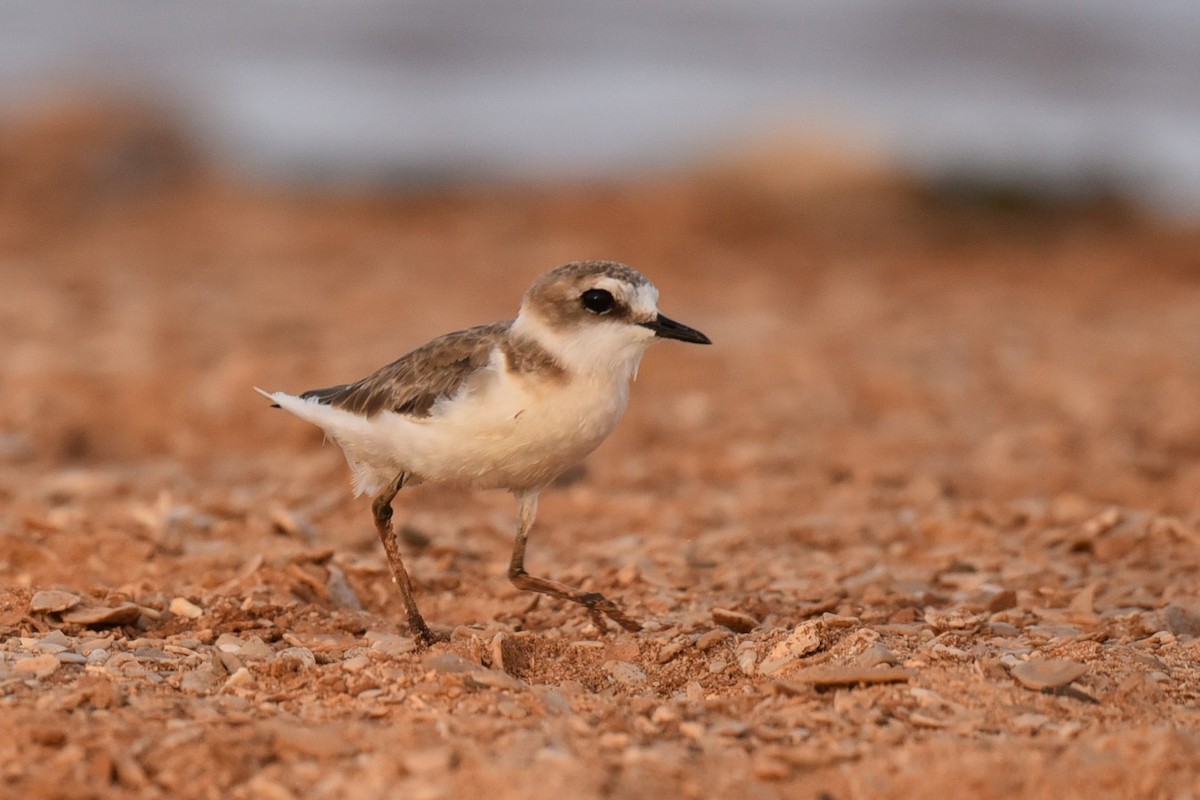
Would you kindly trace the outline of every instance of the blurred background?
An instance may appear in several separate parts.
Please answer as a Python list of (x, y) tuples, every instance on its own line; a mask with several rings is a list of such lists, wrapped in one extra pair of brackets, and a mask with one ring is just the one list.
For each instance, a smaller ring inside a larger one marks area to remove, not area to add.
[(214, 159), (262, 179), (406, 186), (468, 181), (594, 177), (684, 166), (764, 142), (821, 141), (880, 158), (928, 179), (956, 186), (989, 185), (1071, 199), (1101, 193), (1122, 195), (1158, 212), (1187, 217), (1200, 211), (1200, 9), (1192, 0), (1133, 3), (1122, 0), (711, 0), (685, 3), (639, 0), (598, 3), (522, 0), (506, 3), (313, 0), (305, 3), (163, 0), (157, 2), (62, 0), (43, 4), (0, 1), (0, 114), (9, 118), (42, 106), (57, 93), (115, 93), (166, 108)]
[[(713, 336), (716, 348), (657, 348), (649, 354), (627, 419), (607, 445), (595, 465), (611, 481), (663, 436), (676, 466), (691, 447), (703, 485), (726, 480), (739, 497), (755, 497), (767, 475), (777, 475), (782, 526), (794, 509), (828, 503), (830, 482), (937, 498), (1074, 491), (1140, 505), (1200, 508), (1200, 343), (1200, 6), (1192, 0), (809, 0), (553, 2), (309, 2), (0, 0), (0, 464), (172, 463), (192, 474), (235, 458), (261, 480), (281, 480), (277, 464), (320, 442), (320, 433), (268, 412), (250, 387), (298, 390), (357, 379), (440, 333), (511, 316), (530, 281), (551, 266), (587, 257), (633, 263), (661, 287), (665, 311)], [(343, 488), (344, 464), (326, 452), (318, 480)]]

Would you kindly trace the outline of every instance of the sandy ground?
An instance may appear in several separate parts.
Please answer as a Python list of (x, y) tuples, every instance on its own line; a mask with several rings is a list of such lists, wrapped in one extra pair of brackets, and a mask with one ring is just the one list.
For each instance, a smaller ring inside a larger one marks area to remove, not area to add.
[[(1200, 793), (1200, 585), (1200, 234), (1140, 219), (1116, 206), (1062, 211), (1008, 196), (931, 193), (861, 164), (772, 157), (629, 184), (386, 195), (255, 191), (197, 168), (183, 145), (153, 122), (67, 114), (10, 127), (0, 140), (0, 718), (0, 795), (8, 797), (403, 798), (674, 797), (1193, 797)], [(546, 493), (527, 561), (532, 571), (608, 594), (647, 624), (643, 633), (598, 632), (578, 608), (516, 592), (504, 577), (516, 511), (510, 496), (419, 487), (398, 498), (408, 561), (426, 617), (453, 639), (423, 652), (411, 641), (364, 498), (353, 498), (341, 454), (302, 422), (267, 407), (251, 386), (297, 390), (355, 379), (438, 333), (511, 315), (530, 279), (555, 264), (595, 256), (631, 262), (657, 281), (664, 311), (709, 333), (713, 348), (663, 344), (648, 353), (622, 425), (570, 480)]]

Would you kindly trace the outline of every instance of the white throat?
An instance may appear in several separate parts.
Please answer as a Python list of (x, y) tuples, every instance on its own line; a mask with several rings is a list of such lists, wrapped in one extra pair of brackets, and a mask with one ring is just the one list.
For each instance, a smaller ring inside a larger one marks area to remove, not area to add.
[(569, 372), (593, 378), (627, 382), (636, 377), (637, 369), (646, 350), (655, 340), (655, 334), (647, 328), (616, 321), (604, 321), (559, 329), (548, 325), (536, 315), (523, 308), (511, 327), (512, 333), (533, 339), (555, 357)]

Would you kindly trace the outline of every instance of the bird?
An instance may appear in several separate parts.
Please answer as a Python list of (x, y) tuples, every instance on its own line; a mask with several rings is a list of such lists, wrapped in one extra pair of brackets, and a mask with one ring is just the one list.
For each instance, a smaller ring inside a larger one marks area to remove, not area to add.
[(370, 494), (374, 521), (403, 603), (410, 631), (424, 647), (447, 637), (432, 630), (419, 611), (392, 523), (393, 501), (401, 488), (423, 483), (511, 491), (517, 503), (517, 531), (507, 575), (515, 587), (583, 605), (598, 630), (606, 631), (605, 616), (630, 632), (641, 630), (641, 624), (601, 593), (581, 591), (554, 580), (530, 575), (524, 567), (526, 545), (536, 517), (539, 493), (603, 442), (626, 410), (631, 382), (648, 347), (663, 338), (708, 346), (709, 336), (659, 313), (657, 287), (636, 269), (615, 261), (589, 260), (560, 265), (537, 278), (524, 296), (515, 318), (441, 335), (356, 382), (292, 394), (255, 389), (279, 407), (323, 430), (342, 450), (353, 474), (355, 494)]

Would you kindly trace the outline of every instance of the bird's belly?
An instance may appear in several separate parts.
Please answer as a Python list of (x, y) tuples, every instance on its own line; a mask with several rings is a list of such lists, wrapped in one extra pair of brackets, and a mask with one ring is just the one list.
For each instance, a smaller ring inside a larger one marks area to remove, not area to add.
[(450, 407), (420, 424), (427, 430), (422, 442), (412, 441), (404, 459), (415, 474), (427, 480), (483, 488), (523, 489), (543, 486), (591, 452), (607, 437), (625, 409), (628, 386), (582, 385), (535, 392), (508, 384)]

